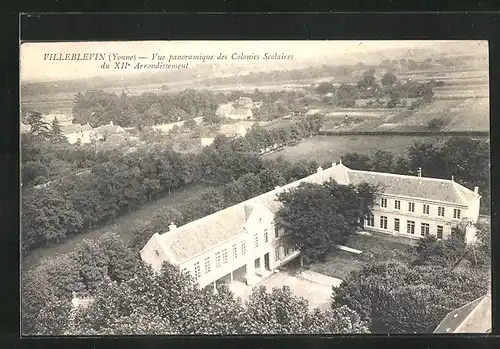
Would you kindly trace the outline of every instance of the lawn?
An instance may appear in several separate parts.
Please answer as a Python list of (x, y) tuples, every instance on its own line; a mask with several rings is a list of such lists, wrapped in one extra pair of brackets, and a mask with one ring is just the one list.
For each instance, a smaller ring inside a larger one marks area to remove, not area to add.
[(413, 248), (411, 246), (389, 240), (383, 237), (359, 235), (356, 234), (350, 238), (350, 240), (344, 245), (363, 251), (363, 253), (357, 254), (341, 250), (337, 250), (326, 258), (325, 262), (318, 262), (309, 266), (310, 270), (319, 273), (344, 280), (346, 279), (350, 272), (358, 270), (364, 265), (370, 261), (386, 261), (390, 259), (394, 259), (406, 262), (413, 260), (414, 256)]
[(182, 204), (190, 197), (197, 194), (207, 188), (205, 185), (195, 185), (185, 189), (176, 191), (159, 199), (151, 204), (147, 204), (130, 213), (119, 217), (105, 225), (87, 232), (76, 235), (70, 237), (60, 244), (52, 246), (38, 248), (32, 251), (26, 256), (22, 257), (22, 266), (24, 270), (31, 268), (38, 263), (41, 258), (48, 257), (70, 252), (84, 239), (91, 239), (96, 238), (106, 232), (114, 232), (118, 234), (127, 245), (130, 242), (132, 237), (129, 227), (142, 220), (147, 220), (153, 217), (158, 210), (164, 210), (170, 208), (179, 209)]
[(345, 135), (325, 136), (321, 135), (308, 138), (301, 141), (298, 145), (286, 147), (281, 151), (264, 156), (267, 158), (274, 159), (282, 155), (286, 160), (294, 162), (301, 160), (313, 160), (321, 164), (325, 162), (337, 161), (348, 152), (355, 152), (366, 155), (371, 155), (374, 150), (384, 150), (391, 151), (396, 154), (401, 154), (411, 145), (418, 141), (423, 142), (430, 141), (436, 144), (441, 142), (446, 139), (441, 136), (396, 136), (392, 135), (382, 136), (366, 136), (362, 135), (358, 136)]

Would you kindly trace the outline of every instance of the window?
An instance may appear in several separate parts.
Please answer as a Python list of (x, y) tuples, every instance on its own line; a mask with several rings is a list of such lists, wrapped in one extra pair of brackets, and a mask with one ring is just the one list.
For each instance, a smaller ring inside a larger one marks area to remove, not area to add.
[(408, 205), (408, 211), (410, 212), (414, 212), (415, 208), (415, 203), (409, 202)]
[(437, 228), (437, 237), (438, 239), (442, 239), (443, 237), (443, 226), (438, 225)]
[(385, 229), (387, 229), (387, 217), (385, 216), (381, 216), (380, 219), (380, 228)]
[(381, 207), (386, 208), (387, 206), (387, 200), (386, 198), (382, 198), (381, 201)]
[(289, 255), (290, 254), (290, 250), (289, 247), (285, 247), (284, 252), (285, 257)]
[(367, 226), (372, 226), (373, 228), (374, 224), (374, 215), (372, 214), (370, 214), (367, 219)]
[(278, 238), (279, 236), (279, 232), (278, 225), (275, 225), (275, 238)]
[(396, 210), (400, 210), (401, 208), (401, 201), (399, 200), (395, 200), (394, 203), (394, 207)]
[(242, 255), (246, 254), (246, 241), (242, 241), (241, 244), (241, 251)]
[(421, 223), (421, 236), (425, 236), (429, 235), (429, 224), (427, 223)]
[(461, 210), (459, 209), (454, 209), (453, 214), (453, 218), (458, 219), (460, 219), (461, 214)]
[(197, 261), (194, 265), (195, 278), (197, 279), (201, 276), (201, 272), (200, 263), (198, 262)]
[(423, 214), (429, 214), (429, 205), (427, 204), (423, 204)]
[(206, 274), (210, 273), (211, 269), (210, 261), (210, 257), (206, 257), (205, 260), (205, 272)]
[(234, 244), (232, 246), (233, 255), (233, 259), (237, 259), (237, 246), (238, 245)]
[(227, 249), (224, 249), (222, 252), (222, 254), (223, 264), (227, 264), (228, 262), (228, 253)]
[(215, 255), (216, 264), (216, 268), (220, 268), (221, 266), (221, 254), (220, 252), (216, 252)]
[(394, 230), (397, 232), (401, 231), (400, 230), (400, 220), (397, 218), (395, 218), (394, 221)]
[(261, 223), (262, 222), (262, 218), (259, 218), (259, 222)]
[(415, 222), (413, 221), (407, 221), (407, 233), (410, 234), (415, 234)]
[(443, 207), (438, 207), (438, 216), (444, 217), (445, 213), (445, 208)]
[(278, 246), (275, 250), (275, 260), (278, 261), (280, 260), (280, 249)]
[(254, 235), (254, 247), (257, 248), (258, 248), (259, 243), (258, 239), (258, 235), (256, 232)]
[(155, 250), (156, 257), (157, 256), (159, 256), (159, 254), (158, 250)]
[(264, 231), (264, 239), (267, 244), (268, 241), (268, 231), (266, 228)]

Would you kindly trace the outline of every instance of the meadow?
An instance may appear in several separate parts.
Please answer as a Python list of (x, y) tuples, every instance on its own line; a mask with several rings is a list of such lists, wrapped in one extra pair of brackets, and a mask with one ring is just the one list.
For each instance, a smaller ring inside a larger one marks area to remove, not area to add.
[(305, 139), (295, 146), (290, 146), (279, 152), (266, 155), (266, 158), (276, 158), (281, 155), (287, 160), (291, 161), (308, 160), (313, 160), (321, 164), (325, 162), (338, 162), (341, 157), (347, 153), (352, 152), (369, 155), (376, 150), (387, 150), (399, 154), (405, 151), (407, 147), (418, 141), (423, 142), (429, 141), (437, 144), (445, 141), (446, 138), (439, 136), (395, 136), (391, 135), (377, 136), (345, 136), (341, 135), (329, 136), (320, 135)]

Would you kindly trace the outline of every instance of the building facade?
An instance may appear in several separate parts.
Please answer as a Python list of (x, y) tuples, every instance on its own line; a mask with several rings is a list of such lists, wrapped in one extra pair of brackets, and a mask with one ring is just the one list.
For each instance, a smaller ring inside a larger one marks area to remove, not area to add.
[[(317, 173), (269, 192), (179, 227), (172, 223), (168, 232), (161, 234), (155, 233), (140, 252), (141, 258), (156, 270), (166, 261), (190, 272), (202, 287), (211, 285), (215, 288), (218, 283), (230, 283), (236, 280), (244, 282), (248, 285), (254, 285), (278, 268), (298, 256), (299, 252), (287, 244), (283, 237), (284, 232), (276, 225), (275, 216), (281, 206), (276, 194), (298, 186), (303, 182), (321, 184), (332, 179), (342, 185), (367, 183), (381, 186), (381, 193), (370, 217), (365, 220), (364, 229), (394, 235), (399, 235), (412, 239), (418, 239), (430, 233), (444, 240), (450, 235), (451, 227), (466, 218), (476, 223), (478, 217), (480, 196), (477, 188), (472, 191), (451, 180), (447, 180), (352, 170), (340, 163), (326, 169), (318, 168)], [(472, 227), (467, 231), (467, 241), (473, 241), (474, 231)]]

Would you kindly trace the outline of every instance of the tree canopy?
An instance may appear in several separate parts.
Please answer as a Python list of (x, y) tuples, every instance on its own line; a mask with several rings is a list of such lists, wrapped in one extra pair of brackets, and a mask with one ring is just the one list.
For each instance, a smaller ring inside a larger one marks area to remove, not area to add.
[(348, 277), (339, 287), (333, 288), (333, 309), (343, 306), (347, 306), (360, 314), (361, 319), (370, 323), (370, 329), (372, 333), (431, 333), (447, 313), (485, 294), (487, 289), (488, 279), (486, 274), (471, 270), (452, 270), (438, 266), (419, 266), (413, 267), (394, 261), (371, 263), (363, 266), (361, 270), (353, 272)]
[(284, 230), (289, 244), (299, 249), (306, 260), (311, 261), (324, 258), (328, 252), (332, 251), (336, 245), (344, 243), (350, 235), (356, 231), (370, 212), (378, 193), (378, 188), (363, 183), (359, 187), (340, 185), (331, 180), (321, 185), (305, 183), (296, 188), (277, 195), (283, 205), (277, 213), (277, 222)]

